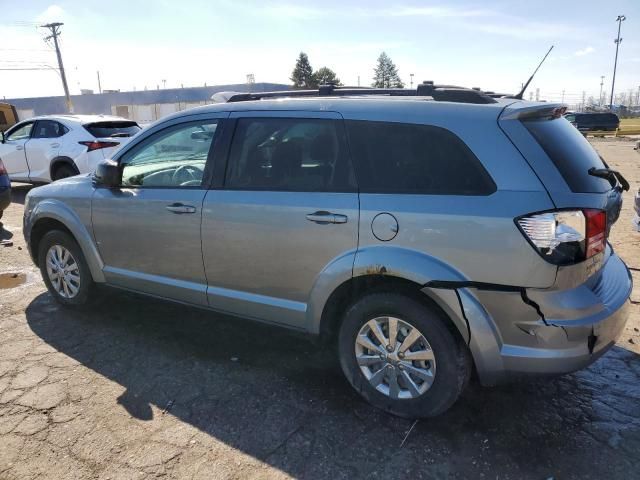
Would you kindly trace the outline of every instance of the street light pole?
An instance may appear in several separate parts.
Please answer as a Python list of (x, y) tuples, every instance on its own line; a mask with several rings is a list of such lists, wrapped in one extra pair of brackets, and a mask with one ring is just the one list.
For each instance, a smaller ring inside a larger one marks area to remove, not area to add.
[(600, 107), (602, 107), (603, 101), (603, 92), (602, 94), (604, 80), (605, 76), (601, 76), (600, 91), (599, 98), (599, 102)]
[(622, 40), (620, 36), (621, 30), (621, 23), (626, 20), (626, 16), (622, 15), (619, 15), (616, 20), (619, 24), (618, 29), (618, 33), (617, 38), (613, 41), (616, 45), (616, 52), (615, 56), (612, 83), (610, 102), (610, 108), (612, 111), (613, 107), (614, 91), (616, 72), (619, 46)]
[(413, 86), (413, 82), (414, 74), (412, 73), (410, 73), (410, 87), (412, 90)]

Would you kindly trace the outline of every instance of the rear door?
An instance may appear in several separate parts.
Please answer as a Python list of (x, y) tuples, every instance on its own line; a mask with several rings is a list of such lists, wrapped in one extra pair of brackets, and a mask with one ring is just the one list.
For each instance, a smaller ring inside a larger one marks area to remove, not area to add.
[(310, 293), (318, 276), (333, 260), (343, 255), (355, 254), (358, 238), (358, 196), (345, 142), (344, 129), (340, 115), (329, 112), (238, 112), (230, 114), (236, 126), (229, 152), (224, 184), (208, 192), (203, 205), (202, 233), (203, 255), (208, 283), (207, 290), (209, 305), (219, 310), (303, 328)]
[(52, 120), (38, 120), (35, 124), (32, 132), (30, 141), (26, 144), (25, 149), (30, 169), (30, 180), (35, 182), (42, 181), (51, 181), (50, 170), (52, 160), (58, 155), (63, 137), (69, 130), (59, 122)]
[(30, 138), (34, 123), (33, 121), (29, 121), (18, 124), (6, 132), (4, 141), (0, 146), (0, 159), (2, 159), (9, 175), (13, 180), (24, 181), (29, 181), (29, 168), (25, 150), (25, 146)]

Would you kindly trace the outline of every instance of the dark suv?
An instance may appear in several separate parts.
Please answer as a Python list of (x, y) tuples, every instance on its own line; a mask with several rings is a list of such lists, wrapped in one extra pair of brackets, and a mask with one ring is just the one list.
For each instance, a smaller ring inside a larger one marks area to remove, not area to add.
[(620, 121), (617, 115), (613, 113), (568, 113), (564, 117), (579, 130), (584, 132), (589, 131), (614, 131), (619, 128)]

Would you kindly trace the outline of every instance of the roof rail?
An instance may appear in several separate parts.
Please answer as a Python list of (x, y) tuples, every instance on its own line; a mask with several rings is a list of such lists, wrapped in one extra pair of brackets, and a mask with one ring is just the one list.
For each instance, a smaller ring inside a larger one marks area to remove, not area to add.
[(296, 97), (352, 96), (378, 95), (387, 96), (419, 96), (430, 97), (436, 101), (445, 101), (463, 103), (485, 104), (496, 103), (494, 99), (480, 90), (448, 85), (436, 85), (432, 82), (426, 80), (415, 89), (385, 88), (350, 87), (340, 87), (330, 84), (321, 86), (317, 89), (265, 92), (243, 93), (232, 95), (227, 101), (228, 103), (257, 100), (275, 98)]

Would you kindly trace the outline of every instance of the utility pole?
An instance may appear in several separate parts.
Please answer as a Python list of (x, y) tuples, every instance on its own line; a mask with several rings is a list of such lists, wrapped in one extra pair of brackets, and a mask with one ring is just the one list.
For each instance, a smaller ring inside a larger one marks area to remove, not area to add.
[(67, 108), (69, 113), (73, 113), (73, 106), (71, 102), (69, 91), (68, 87), (64, 68), (61, 54), (58, 42), (58, 37), (60, 34), (60, 28), (64, 23), (56, 22), (43, 25), (40, 26), (43, 28), (47, 28), (51, 31), (51, 35), (45, 38), (45, 42), (46, 40), (53, 39), (58, 61), (59, 69), (62, 81), (66, 99)]
[(99, 91), (100, 95), (102, 92), (100, 76), (100, 72), (98, 70), (97, 72), (97, 78)]
[(414, 75), (412, 72), (410, 75), (410, 87), (412, 90), (413, 86), (413, 81)]
[(619, 24), (618, 29), (618, 35), (614, 42), (616, 45), (616, 52), (615, 57), (613, 74), (612, 83), (612, 87), (610, 101), (610, 109), (613, 109), (614, 90), (617, 64), (619, 46), (622, 40), (620, 36), (621, 30), (621, 23), (626, 20), (626, 16), (622, 15), (619, 15), (616, 20)]
[(603, 89), (603, 85), (605, 76), (601, 76), (600, 90), (599, 101), (599, 105), (602, 106), (603, 102), (603, 93), (602, 95)]

